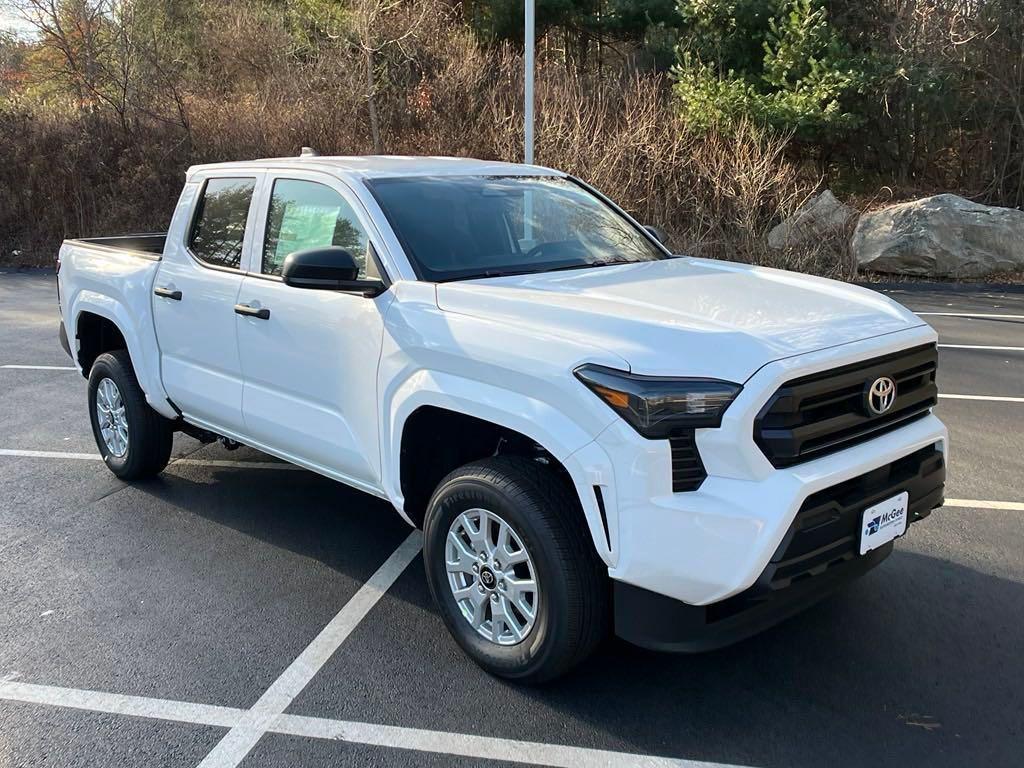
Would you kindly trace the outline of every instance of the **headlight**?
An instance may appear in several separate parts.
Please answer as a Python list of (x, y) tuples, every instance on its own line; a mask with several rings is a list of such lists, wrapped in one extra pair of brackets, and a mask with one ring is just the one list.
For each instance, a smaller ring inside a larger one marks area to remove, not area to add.
[(742, 389), (741, 385), (713, 379), (641, 376), (601, 366), (587, 364), (573, 371), (580, 380), (642, 435), (651, 439), (667, 438), (687, 429), (720, 427), (723, 413)]

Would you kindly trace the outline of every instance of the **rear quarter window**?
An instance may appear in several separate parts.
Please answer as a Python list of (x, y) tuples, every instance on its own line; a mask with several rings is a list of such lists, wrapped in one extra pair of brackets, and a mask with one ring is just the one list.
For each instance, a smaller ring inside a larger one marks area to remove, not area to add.
[(245, 228), (256, 182), (255, 178), (211, 178), (205, 182), (193, 221), (188, 243), (189, 249), (196, 258), (211, 266), (233, 269), (240, 269)]

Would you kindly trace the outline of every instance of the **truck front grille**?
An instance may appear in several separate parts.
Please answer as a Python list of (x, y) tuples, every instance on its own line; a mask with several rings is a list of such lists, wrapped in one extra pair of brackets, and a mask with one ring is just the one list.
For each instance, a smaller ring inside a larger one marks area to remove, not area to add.
[[(912, 420), (924, 416), (937, 402), (936, 374), (937, 352), (935, 345), (931, 344), (792, 380), (783, 384), (762, 409), (755, 420), (754, 439), (766, 457), (777, 468), (787, 467), (834, 452), (900, 427)], [(885, 413), (876, 416), (867, 407), (865, 393), (874, 381), (888, 375), (896, 384), (896, 399)]]

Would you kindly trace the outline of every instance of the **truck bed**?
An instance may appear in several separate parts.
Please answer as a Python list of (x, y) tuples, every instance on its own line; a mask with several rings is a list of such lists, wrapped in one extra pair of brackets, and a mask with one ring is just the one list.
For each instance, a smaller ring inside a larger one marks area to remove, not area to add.
[(158, 257), (162, 255), (166, 239), (166, 232), (87, 238), (76, 238), (65, 242), (72, 243), (77, 243), (122, 251), (146, 254), (152, 257)]

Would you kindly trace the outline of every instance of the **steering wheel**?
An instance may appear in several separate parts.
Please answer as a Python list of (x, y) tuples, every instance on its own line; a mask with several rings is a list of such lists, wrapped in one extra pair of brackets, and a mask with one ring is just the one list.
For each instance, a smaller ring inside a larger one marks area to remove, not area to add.
[(551, 241), (540, 243), (532, 248), (524, 254), (524, 258), (532, 260), (544, 256), (549, 250), (551, 256), (575, 256), (584, 250), (582, 245), (577, 239), (571, 239), (560, 241)]
[(539, 243), (524, 254), (524, 258), (529, 259), (535, 259), (541, 256), (544, 252), (553, 243), (547, 242)]

